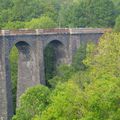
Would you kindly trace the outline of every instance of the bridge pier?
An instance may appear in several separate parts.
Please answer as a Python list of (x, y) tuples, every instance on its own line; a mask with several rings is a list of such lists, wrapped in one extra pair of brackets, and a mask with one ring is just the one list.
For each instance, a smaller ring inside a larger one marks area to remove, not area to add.
[(72, 35), (70, 35), (69, 44), (69, 60), (71, 65), (73, 58), (73, 57), (75, 54), (77, 50), (80, 46), (80, 36)]
[(37, 79), (38, 79), (40, 84), (46, 85), (45, 77), (44, 68), (44, 51), (43, 42), (39, 40), (36, 42), (36, 57), (37, 69), (36, 67), (37, 73)]
[(18, 74), (17, 89), (17, 105), (19, 102), (19, 97), (24, 93), (27, 88), (34, 86), (38, 84), (40, 84), (40, 81), (39, 83), (38, 79), (35, 78), (37, 77), (36, 74), (37, 66), (35, 54), (33, 50), (30, 45), (25, 42), (18, 42), (16, 45), (17, 48), (19, 53), (18, 64)]
[(0, 38), (0, 120), (10, 120), (11, 116), (12, 118), (13, 112), (12, 97), (11, 88), (10, 73), (9, 60), (9, 56), (6, 55), (5, 41), (2, 41), (4, 40)]

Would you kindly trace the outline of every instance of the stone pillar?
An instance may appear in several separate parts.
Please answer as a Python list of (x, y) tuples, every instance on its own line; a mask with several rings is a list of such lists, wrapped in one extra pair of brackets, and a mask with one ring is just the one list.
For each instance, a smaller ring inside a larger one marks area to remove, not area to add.
[(36, 57), (37, 67), (37, 71), (39, 76), (38, 77), (39, 79), (41, 84), (46, 85), (45, 77), (44, 64), (44, 47), (42, 46), (44, 46), (42, 41), (38, 40), (37, 39), (36, 48)]
[(5, 39), (4, 38), (4, 42), (2, 38), (0, 38), (0, 120), (10, 120), (13, 114), (12, 98), (11, 88), (10, 73), (9, 58), (10, 57), (6, 54), (7, 52), (5, 43)]
[(39, 84), (38, 78), (37, 80), (36, 77), (36, 72), (37, 68), (35, 54), (32, 48), (31, 47), (31, 46), (24, 42), (19, 42), (16, 44), (16, 48), (17, 47), (19, 52), (18, 67), (18, 74), (17, 89), (17, 105), (19, 102), (19, 97), (24, 93), (26, 89), (34, 86), (38, 84)]
[(78, 35), (70, 34), (70, 36), (69, 40), (70, 38), (69, 43), (69, 55), (70, 63), (72, 63), (72, 59), (75, 54), (77, 50), (80, 46), (80, 35)]
[[(72, 61), (72, 56), (71, 58), (72, 54), (71, 56), (72, 51), (71, 47), (72, 49), (72, 45), (71, 42), (73, 41), (69, 41), (67, 44), (66, 48), (65, 46), (65, 50), (66, 56), (65, 57), (66, 61), (65, 64), (71, 65)], [(70, 40), (70, 39), (69, 38), (69, 40)]]

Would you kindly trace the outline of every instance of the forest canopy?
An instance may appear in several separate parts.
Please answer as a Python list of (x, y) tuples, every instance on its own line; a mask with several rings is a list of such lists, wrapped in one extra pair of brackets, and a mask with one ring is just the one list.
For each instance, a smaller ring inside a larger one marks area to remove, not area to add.
[[(64, 27), (105, 27), (103, 28), (110, 27), (114, 27), (116, 18), (120, 15), (120, 1), (118, 0), (0, 0), (0, 29), (10, 29), (29, 28), (36, 28), (37, 21), (38, 22), (39, 20), (38, 28), (45, 28)], [(44, 20), (49, 23), (43, 26), (39, 24), (46, 24), (42, 22), (43, 16), (47, 16), (44, 19)], [(31, 24), (30, 26), (27, 24)], [(35, 20), (36, 22), (36, 24), (35, 25)]]

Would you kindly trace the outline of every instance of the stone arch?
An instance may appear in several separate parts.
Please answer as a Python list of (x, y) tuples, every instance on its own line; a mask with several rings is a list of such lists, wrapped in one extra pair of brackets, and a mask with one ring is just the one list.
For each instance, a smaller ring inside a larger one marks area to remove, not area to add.
[(65, 47), (67, 47), (67, 43), (65, 39), (64, 37), (64, 39), (59, 37), (60, 38), (55, 37), (49, 38), (48, 37), (48, 41), (47, 39), (44, 45), (44, 49), (45, 48), (49, 45), (48, 44), (55, 42), (55, 41), (58, 42)]
[(20, 42), (22, 45), (22, 43), (28, 45), (31, 51), (33, 51), (34, 50), (31, 42), (29, 41), (19, 39), (21, 40), (17, 40), (17, 37), (16, 39), (10, 42), (9, 44), (8, 51), (8, 56), (10, 54), (11, 50), (13, 47), (13, 46), (17, 46), (16, 47), (19, 51), (18, 45), (19, 47)]
[(67, 61), (66, 57), (67, 59), (67, 49), (63, 42), (62, 42), (59, 40), (53, 40), (49, 41), (49, 42), (44, 49), (49, 45), (51, 45), (53, 48), (55, 52), (56, 57), (55, 55), (56, 59), (56, 65), (59, 66), (57, 65), (67, 63), (66, 59)]
[[(47, 49), (49, 45), (51, 50), (52, 47), (53, 60), (52, 58), (53, 61), (52, 61), (53, 66), (52, 70), (54, 71), (60, 64), (66, 64), (68, 59), (67, 58), (67, 48), (66, 47), (61, 41), (57, 40), (53, 40), (49, 41), (46, 45), (44, 49), (44, 58), (45, 64), (44, 62), (45, 66), (45, 77), (47, 73), (46, 74), (47, 70), (48, 65), (49, 66), (47, 62), (49, 62), (49, 57), (46, 63), (46, 59), (45, 61), (46, 58), (46, 51), (47, 53), (46, 49)], [(53, 62), (54, 61), (54, 64)], [(52, 71), (51, 72), (52, 74)]]

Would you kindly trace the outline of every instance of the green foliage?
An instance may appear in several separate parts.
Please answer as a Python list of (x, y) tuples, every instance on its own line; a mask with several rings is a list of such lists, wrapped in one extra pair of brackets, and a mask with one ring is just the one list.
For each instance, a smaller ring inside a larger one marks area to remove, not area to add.
[(77, 7), (75, 3), (71, 4), (73, 3), (70, 4), (69, 2), (68, 5), (64, 4), (66, 5), (62, 5), (62, 6), (59, 13), (59, 21), (58, 19), (59, 23), (59, 26), (62, 27), (76, 27), (75, 24), (76, 20), (78, 22), (77, 18), (78, 19), (79, 18), (75, 16), (76, 8)]
[(115, 25), (114, 30), (120, 32), (120, 16), (118, 16), (116, 20), (116, 21)]
[(26, 23), (25, 28), (29, 28), (36, 29), (40, 28), (41, 29), (50, 28), (54, 28), (56, 25), (54, 21), (50, 18), (46, 16), (42, 16), (42, 17), (36, 19), (32, 19), (31, 21)]
[[(39, 18), (44, 15), (46, 15), (51, 18), (56, 19), (56, 15), (57, 16), (53, 6), (49, 0), (43, 1), (45, 0), (1, 0), (0, 8), (1, 12), (0, 17), (0, 21), (2, 20), (5, 25), (8, 21), (12, 22), (19, 21), (23, 22), (22, 21), (28, 22), (27, 21), (33, 20), (31, 19), (35, 18)], [(4, 25), (2, 26), (0, 27), (4, 27)], [(5, 18), (6, 16), (6, 20)]]
[(10, 61), (11, 74), (11, 78), (12, 82), (11, 80), (12, 84), (12, 92), (13, 98), (14, 112), (15, 114), (16, 104), (16, 99), (17, 85), (17, 81), (18, 69), (18, 65), (17, 67), (18, 63), (18, 51), (16, 47), (14, 46), (11, 51), (10, 54), (10, 59), (9, 57)]
[(0, 29), (2, 29), (8, 21), (8, 20), (10, 16), (10, 10), (8, 9), (4, 10), (2, 10), (0, 14)]
[(119, 120), (120, 118), (120, 107), (119, 103), (120, 95), (119, 90), (120, 92), (120, 83), (119, 85), (120, 78), (117, 78), (111, 75), (110, 77), (110, 75), (106, 73), (101, 76), (101, 78), (97, 79), (98, 78), (94, 79), (94, 83), (92, 83), (87, 87), (86, 88), (84, 92), (84, 100), (83, 105), (84, 107), (83, 112), (83, 116), (82, 120)]
[(75, 74), (75, 71), (73, 67), (71, 66), (65, 65), (61, 65), (57, 68), (57, 72), (56, 76), (55, 76), (51, 79), (48, 80), (49, 84), (51, 87), (51, 88), (55, 88), (58, 83), (63, 83), (68, 81), (69, 79), (73, 74), (74, 72)]
[[(119, 106), (120, 95), (119, 90), (120, 92), (120, 76), (119, 67), (120, 45), (120, 34), (118, 33), (110, 33), (112, 34), (107, 34), (102, 37), (99, 44), (97, 48), (92, 44), (89, 44), (87, 50), (87, 57), (85, 61), (84, 59), (84, 64), (85, 64), (90, 67), (87, 70), (87, 71), (75, 73), (70, 80), (71, 80), (77, 83), (76, 87), (78, 85), (83, 89), (79, 89), (80, 94), (78, 96), (80, 106), (81, 105), (78, 110), (77, 108), (75, 112), (82, 114), (77, 119), (86, 120), (119, 120), (120, 118), (120, 104)], [(71, 114), (68, 115), (72, 108), (72, 106), (70, 107), (68, 111), (64, 108), (64, 104), (66, 104), (66, 108), (69, 107), (70, 102), (60, 102), (65, 99), (63, 97), (61, 101), (59, 101), (59, 99), (66, 94), (63, 93), (60, 97), (59, 93), (61, 93), (65, 90), (63, 88), (59, 90), (58, 95), (57, 99), (53, 103), (49, 105), (47, 109), (42, 115), (43, 118), (39, 118), (42, 119), (50, 119), (48, 120), (56, 119), (54, 120), (61, 119), (66, 119), (64, 120), (71, 119), (76, 119), (72, 117)], [(73, 107), (75, 102), (70, 96), (69, 95), (69, 99), (71, 99), (74, 101), (73, 103)], [(64, 114), (64, 109), (66, 110), (66, 114)], [(54, 111), (53, 114), (50, 114), (51, 111)], [(54, 94), (53, 97), (57, 97)], [(55, 91), (58, 88), (56, 87)], [(76, 93), (77, 92), (73, 93), (76, 94)], [(77, 117), (77, 115), (74, 116)]]
[(73, 60), (72, 64), (73, 68), (77, 71), (79, 70), (80, 71), (81, 70), (82, 71), (86, 69), (86, 66), (83, 62), (83, 61), (86, 57), (86, 44), (83, 44), (81, 43), (80, 47), (77, 51), (74, 57), (73, 56)]
[(115, 6), (117, 16), (119, 16), (120, 14), (120, 0), (112, 0)]
[(21, 97), (20, 100), (20, 104), (18, 108), (17, 109), (16, 115), (13, 118), (13, 120), (30, 120), (35, 117), (37, 116), (35, 115), (41, 116), (42, 111), (45, 109), (49, 102), (49, 98), (50, 90), (46, 87), (41, 85), (37, 85), (39, 86), (36, 86), (27, 90)]
[(115, 5), (119, 4), (120, 0), (112, 0)]
[[(113, 27), (113, 26), (115, 22), (115, 18), (119, 15), (120, 11), (120, 1), (114, 0), (99, 0), (101, 1), (93, 0), (60, 0), (62, 1), (56, 0), (10, 0), (0, 0), (0, 11), (1, 9), (0, 18), (0, 27), (1, 29), (5, 27), (3, 26), (6, 26), (7, 22), (15, 22), (19, 21), (22, 22), (26, 22), (31, 21), (38, 18), (38, 19), (42, 17), (43, 15), (46, 16), (47, 16), (55, 22), (53, 23), (56, 23), (55, 27)], [(12, 28), (8, 27), (6, 28), (11, 29), (13, 28), (10, 24), (11, 27)], [(24, 27), (20, 25), (20, 27), (22, 27), (23, 28)]]
[(72, 82), (68, 82), (70, 83), (58, 84), (56, 88), (51, 95), (51, 104), (49, 105), (48, 106), (46, 110), (44, 111), (43, 112), (41, 118), (38, 120), (74, 120), (72, 119), (76, 120), (81, 117), (81, 113), (80, 108), (81, 110), (81, 105), (79, 101), (79, 99), (81, 95), (78, 87)]
[(120, 89), (120, 74), (119, 70), (120, 62), (119, 64), (120, 46), (120, 34), (118, 33), (110, 33), (112, 34), (107, 34), (102, 37), (98, 46), (92, 53), (91, 51), (91, 55), (89, 54), (87, 59), (85, 61), (86, 64), (90, 66), (89, 71), (89, 75), (88, 75), (91, 80), (90, 84), (86, 87), (84, 91), (85, 95), (84, 104), (84, 116), (82, 120), (119, 120), (120, 118), (120, 107), (119, 103), (120, 95), (119, 91)]
[(115, 17), (115, 15), (116, 13), (114, 5), (112, 1), (110, 0), (99, 0), (101, 1), (93, 0), (86, 0), (82, 1), (82, 0), (78, 2), (73, 2), (73, 4), (68, 4), (68, 6), (63, 6), (63, 8), (61, 10), (61, 17), (63, 25), (64, 26), (74, 27), (72, 26), (76, 27), (112, 27), (114, 24), (116, 15)]
[(55, 76), (51, 79), (48, 80), (49, 83), (52, 88), (56, 88), (54, 87), (58, 84), (57, 83), (61, 82), (62, 83), (67, 82), (72, 75), (76, 73), (75, 72), (81, 71), (85, 71), (87, 68), (87, 67), (83, 62), (83, 61), (86, 57), (86, 44), (81, 44), (80, 48), (78, 49), (74, 57), (73, 56), (73, 60), (72, 65), (64, 65), (64, 64), (59, 66), (57, 69), (56, 76)]
[(13, 1), (11, 0), (0, 0), (0, 4), (1, 2), (0, 6), (0, 10), (7, 9), (13, 6)]
[(27, 21), (32, 19), (33, 18), (37, 18), (49, 11), (50, 12), (54, 12), (52, 7), (51, 6), (50, 2), (47, 0), (46, 1), (42, 0), (13, 0), (14, 4), (14, 5), (11, 11), (12, 11), (13, 15), (12, 13), (12, 21)]
[(89, 55), (85, 62), (89, 66), (91, 66), (91, 71), (92, 75), (99, 78), (100, 76), (101, 78), (101, 74), (106, 73), (110, 75), (112, 75), (118, 77), (120, 76), (119, 67), (120, 64), (119, 63), (120, 45), (119, 47), (120, 43), (120, 33), (113, 33), (109, 34), (110, 33), (106, 34), (102, 37), (98, 46), (95, 50), (93, 55), (93, 52), (92, 51), (91, 59), (89, 59)]
[(24, 28), (25, 24), (26, 23), (17, 21), (15, 22), (9, 22), (6, 24), (5, 25), (3, 28), (6, 29), (15, 29)]
[(48, 80), (53, 78), (54, 74), (55, 76), (56, 68), (54, 63), (55, 61), (54, 48), (53, 47), (50, 43), (45, 49), (44, 52), (44, 56), (45, 70), (45, 78), (47, 82), (48, 87), (49, 85)]

